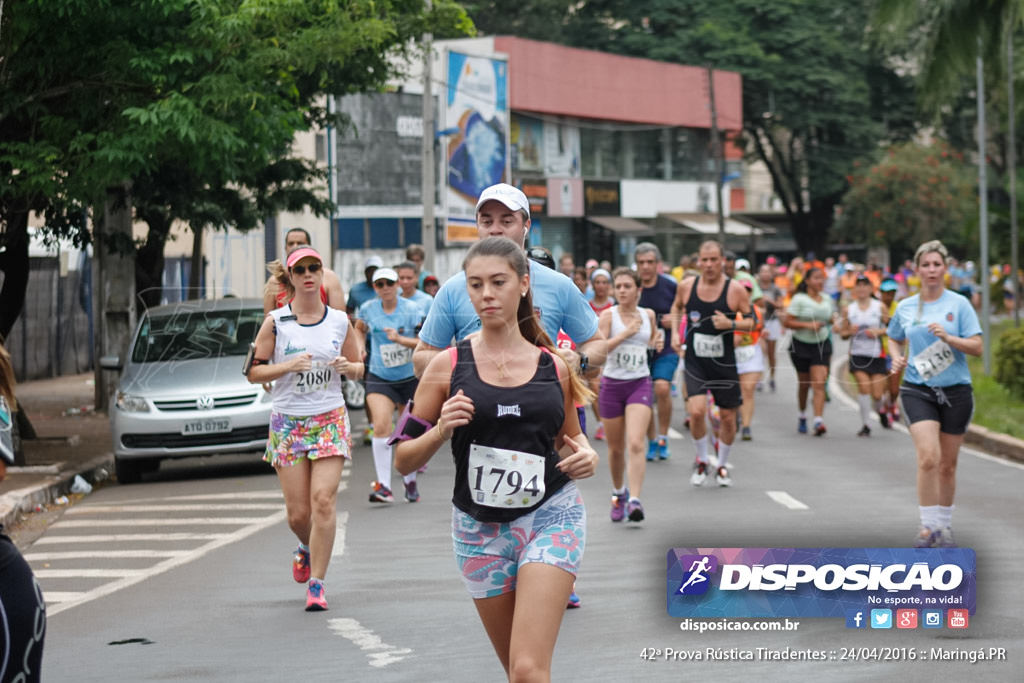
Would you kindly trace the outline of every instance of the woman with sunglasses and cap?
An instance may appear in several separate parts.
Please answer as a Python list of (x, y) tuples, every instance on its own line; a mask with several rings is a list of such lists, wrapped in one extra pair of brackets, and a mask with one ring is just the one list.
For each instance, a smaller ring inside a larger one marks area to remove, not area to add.
[(364, 372), (358, 335), (351, 333), (347, 314), (324, 304), (319, 295), (323, 277), (323, 260), (313, 248), (303, 247), (290, 253), (287, 259), (289, 280), (296, 293), (290, 304), (270, 312), (257, 334), (248, 379), (255, 384), (273, 382), (270, 431), (264, 460), (273, 464), (283, 491), (289, 525), (300, 541), (292, 562), (293, 580), (307, 584), (306, 611), (327, 610), (324, 581), (332, 551), (336, 528), (336, 496), (345, 460), (351, 457), (350, 425), (341, 387), (341, 376), (360, 378)]
[[(2, 532), (4, 527), (0, 526), (0, 681), (23, 681), (33, 683), (41, 680), (41, 665), (47, 621), (44, 597), (31, 569), (11, 539)], [(0, 344), (0, 482), (6, 477), (7, 467), (14, 464), (14, 453), (12, 430), (16, 404), (14, 394), (15, 378), (8, 351)]]
[[(416, 332), (424, 317), (424, 310), (411, 299), (399, 296), (398, 273), (390, 268), (378, 268), (373, 275), (373, 286), (377, 296), (358, 307), (355, 325), (370, 341), (369, 367), (366, 376), (366, 399), (373, 422), (372, 450), (377, 480), (371, 483), (370, 503), (391, 503), (394, 499), (392, 491), (392, 447), (388, 443), (392, 433), (394, 413), (413, 398), (417, 384), (412, 362), (412, 353), (417, 343)], [(416, 481), (416, 471), (404, 476), (405, 499), (410, 502), (417, 502), (420, 498)]]
[(920, 529), (914, 541), (914, 547), (955, 547), (952, 525), (958, 453), (973, 414), (974, 400), (966, 354), (980, 356), (983, 349), (982, 329), (975, 310), (967, 299), (946, 288), (944, 279), (947, 271), (948, 252), (941, 242), (933, 240), (920, 245), (915, 254), (914, 263), (920, 282), (920, 292), (901, 301), (887, 327), (893, 372), (906, 371), (900, 394), (904, 412), (917, 454), (917, 488), (919, 504)]
[(888, 372), (884, 349), (881, 342), (890, 317), (882, 303), (872, 296), (873, 284), (867, 276), (860, 275), (854, 280), (853, 299), (844, 309), (837, 331), (843, 339), (851, 339), (849, 351), (849, 370), (855, 378), (858, 389), (858, 403), (863, 426), (856, 436), (865, 437), (870, 436), (871, 430), (869, 424), (871, 413), (876, 411), (883, 428), (890, 428), (888, 417), (882, 403)]

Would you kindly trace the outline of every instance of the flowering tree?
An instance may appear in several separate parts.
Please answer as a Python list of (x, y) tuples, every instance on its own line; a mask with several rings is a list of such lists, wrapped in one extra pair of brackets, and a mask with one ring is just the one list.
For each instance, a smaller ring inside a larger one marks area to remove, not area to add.
[(954, 249), (962, 249), (970, 243), (977, 212), (977, 200), (970, 166), (964, 162), (962, 154), (939, 142), (927, 146), (910, 143), (890, 147), (876, 163), (856, 161), (854, 172), (847, 177), (850, 187), (843, 199), (840, 224), (848, 239), (872, 245), (886, 245), (896, 252), (913, 251), (914, 246), (929, 239), (941, 239)]

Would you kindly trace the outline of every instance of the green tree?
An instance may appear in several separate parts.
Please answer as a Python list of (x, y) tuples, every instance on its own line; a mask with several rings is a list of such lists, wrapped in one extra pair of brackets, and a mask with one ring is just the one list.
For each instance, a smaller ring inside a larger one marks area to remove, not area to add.
[(940, 239), (956, 253), (965, 254), (977, 249), (972, 228), (976, 222), (977, 200), (971, 164), (965, 162), (962, 154), (941, 143), (925, 146), (909, 143), (891, 147), (874, 162), (857, 162), (855, 171), (848, 179), (850, 188), (843, 199), (840, 226), (849, 239), (863, 241), (870, 245), (887, 245), (894, 254), (912, 254), (917, 245), (929, 239)]
[[(5, 275), (0, 301), (0, 335), (6, 335), (21, 310), (27, 278), (27, 219), (30, 212), (42, 213), (49, 231), (85, 243), (92, 239), (85, 222), (88, 207), (101, 205), (108, 188), (130, 182), (138, 211), (156, 232), (142, 245), (151, 266), (173, 219), (184, 220), (195, 229), (232, 225), (247, 228), (278, 208), (296, 208), (303, 203), (323, 211), (328, 204), (304, 187), (318, 173), (289, 156), (295, 132), (340, 121), (327, 113), (325, 96), (381, 88), (400, 62), (391, 58), (414, 50), (414, 40), (427, 29), (440, 36), (468, 32), (472, 27), (461, 8), (449, 0), (435, 0), (430, 14), (421, 0), (280, 0), (273, 2), (224, 0), (25, 0), (5, 6), (0, 25), (0, 219), (5, 249), (0, 259)], [(107, 244), (101, 248), (130, 249), (135, 245)]]

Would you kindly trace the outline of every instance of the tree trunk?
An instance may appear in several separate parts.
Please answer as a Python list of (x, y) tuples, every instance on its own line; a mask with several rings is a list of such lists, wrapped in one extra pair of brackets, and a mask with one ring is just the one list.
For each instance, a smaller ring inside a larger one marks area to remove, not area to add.
[(203, 260), (202, 240), (203, 230), (203, 226), (193, 226), (194, 237), (189, 280), (188, 299), (200, 299), (200, 288), (202, 280)]
[(27, 290), (30, 268), (29, 256), (28, 211), (15, 211), (10, 214), (3, 243), (6, 248), (0, 255), (0, 268), (4, 273), (3, 287), (0, 291), (0, 342), (6, 339), (23, 309)]
[(139, 212), (139, 218), (148, 224), (147, 241), (138, 248), (136, 256), (136, 288), (139, 300), (147, 308), (159, 305), (162, 299), (162, 283), (165, 263), (164, 250), (169, 235), (171, 223), (170, 217), (159, 211)]

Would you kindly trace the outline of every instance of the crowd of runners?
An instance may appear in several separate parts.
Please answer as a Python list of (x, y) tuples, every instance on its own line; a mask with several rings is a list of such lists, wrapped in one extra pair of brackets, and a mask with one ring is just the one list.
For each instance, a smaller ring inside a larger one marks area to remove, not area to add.
[[(607, 440), (611, 490), (610, 521), (641, 523), (650, 512), (641, 501), (647, 464), (674, 456), (670, 438), (674, 410), (690, 432), (695, 455), (690, 484), (732, 486), (729, 458), (737, 438), (757, 447), (755, 405), (759, 396), (782, 402), (776, 383), (778, 354), (786, 350), (797, 375), (794, 433), (825, 437), (829, 374), (850, 373), (861, 415), (860, 437), (870, 438), (876, 414), (883, 429), (905, 420), (917, 452), (920, 529), (912, 541), (916, 547), (953, 546), (952, 519), (957, 455), (974, 407), (965, 354), (980, 355), (982, 344), (973, 288), (952, 281), (956, 266), (940, 242), (923, 243), (908, 267), (891, 272), (839, 258), (747, 261), (710, 239), (670, 269), (655, 243), (636, 244), (631, 263), (618, 267), (591, 258), (580, 268), (565, 254), (556, 262), (543, 246), (529, 246), (529, 200), (516, 188), (501, 183), (483, 191), (476, 206), (479, 241), (469, 251), (461, 270), (443, 283), (423, 268), (424, 250), (412, 244), (404, 261), (389, 268), (377, 255), (365, 260), (365, 278), (344, 297), (340, 283), (301, 230), (287, 233), (285, 262), (271, 264), (265, 299), (268, 316), (256, 339), (248, 378), (271, 388), (273, 407), (266, 458), (278, 471), (292, 529), (299, 542), (292, 561), (293, 579), (307, 585), (307, 610), (327, 609), (324, 581), (334, 535), (334, 495), (353, 440), (341, 379), (363, 381), (376, 480), (369, 483), (369, 502), (391, 505), (393, 471), (400, 472), (407, 502), (420, 500), (416, 477), (439, 450), (454, 457), (452, 540), (457, 564), (497, 655), (510, 678), (548, 674), (563, 610), (581, 604), (573, 584), (585, 547), (587, 513), (574, 480), (596, 474), (598, 457), (589, 439)], [(834, 359), (836, 337), (849, 341), (849, 359)]]

